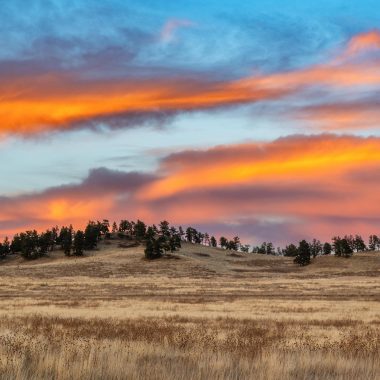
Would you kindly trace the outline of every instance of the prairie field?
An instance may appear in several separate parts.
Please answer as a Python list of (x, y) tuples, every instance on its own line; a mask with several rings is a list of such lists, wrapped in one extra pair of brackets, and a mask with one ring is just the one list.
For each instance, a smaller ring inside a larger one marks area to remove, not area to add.
[(328, 379), (380, 379), (380, 253), (359, 253), (348, 259), (331, 256), (318, 257), (307, 267), (296, 266), (290, 258), (228, 252), (224, 250), (185, 243), (179, 252), (158, 260), (148, 261), (143, 258), (143, 247), (121, 248), (117, 239), (101, 243), (98, 250), (89, 252), (82, 258), (66, 257), (58, 251), (36, 261), (26, 261), (15, 255), (0, 262), (0, 379)]

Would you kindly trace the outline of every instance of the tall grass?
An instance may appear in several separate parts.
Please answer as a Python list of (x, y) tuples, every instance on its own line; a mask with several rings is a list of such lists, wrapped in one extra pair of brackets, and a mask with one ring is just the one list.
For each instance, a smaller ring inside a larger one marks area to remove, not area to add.
[[(303, 323), (288, 321), (279, 322), (273, 321), (260, 322), (251, 320), (219, 319), (191, 319), (175, 317), (158, 319), (116, 320), (57, 318), (32, 316), (13, 319), (5, 317), (0, 324), (0, 379), (201, 379), (376, 379), (380, 378), (380, 330), (378, 325), (371, 325), (349, 320), (325, 322), (318, 321)], [(315, 334), (316, 330), (324, 330), (325, 334)]]

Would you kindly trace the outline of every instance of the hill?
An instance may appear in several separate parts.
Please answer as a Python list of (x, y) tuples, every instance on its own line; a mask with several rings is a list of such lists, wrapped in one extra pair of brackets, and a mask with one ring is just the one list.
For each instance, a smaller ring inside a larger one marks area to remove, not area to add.
[[(149, 261), (144, 259), (143, 246), (122, 248), (119, 239), (100, 243), (98, 250), (87, 252), (84, 257), (66, 257), (58, 251), (36, 261), (26, 261), (20, 257), (10, 257), (0, 263), (0, 355), (10, 358), (0, 362), (0, 378), (31, 378), (25, 371), (39, 374), (38, 378), (69, 378), (78, 372), (59, 372), (77, 354), (82, 367), (71, 369), (83, 374), (82, 378), (128, 378), (161, 378), (172, 379), (191, 374), (189, 378), (251, 378), (253, 372), (258, 379), (273, 378), (293, 379), (320, 378), (328, 379), (375, 378), (380, 374), (380, 253), (359, 253), (348, 259), (331, 256), (316, 258), (308, 267), (298, 267), (290, 258), (242, 253), (185, 243), (180, 251), (161, 259)], [(11, 350), (21, 348), (22, 355), (12, 359)], [(99, 364), (111, 360), (112, 365)], [(18, 371), (18, 377), (11, 375)]]

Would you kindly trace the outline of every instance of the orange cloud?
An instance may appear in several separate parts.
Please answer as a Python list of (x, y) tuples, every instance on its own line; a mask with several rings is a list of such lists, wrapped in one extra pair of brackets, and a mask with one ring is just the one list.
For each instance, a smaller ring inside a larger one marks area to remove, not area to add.
[[(49, 188), (42, 192), (11, 197), (0, 197), (0, 235), (11, 235), (20, 230), (36, 228), (41, 230), (55, 225), (72, 224), (81, 229), (89, 219), (101, 219), (111, 214), (116, 216), (125, 208), (116, 205), (118, 200), (128, 198), (138, 188), (148, 181), (151, 181), (153, 177), (147, 174), (127, 173), (100, 168), (90, 171), (89, 176), (80, 183)], [(133, 207), (129, 205), (127, 209), (133, 212)]]
[(270, 239), (283, 242), (300, 238), (318, 237), (324, 240), (337, 233), (375, 233), (380, 227), (380, 207), (377, 200), (380, 183), (380, 138), (362, 138), (351, 136), (325, 135), (314, 136), (293, 136), (266, 143), (251, 143), (217, 147), (209, 150), (180, 152), (164, 159), (156, 176), (118, 172), (105, 169), (94, 170), (82, 183), (49, 189), (41, 193), (0, 199), (0, 230), (2, 235), (29, 228), (46, 228), (52, 225), (73, 223), (77, 227), (82, 227), (88, 219), (108, 218), (112, 220), (141, 218), (150, 224), (166, 218), (176, 224), (203, 226), (213, 232), (213, 226), (217, 225), (240, 234), (246, 239)]
[(107, 117), (112, 117), (125, 114), (134, 115), (208, 108), (235, 103), (241, 103), (279, 96), (276, 90), (253, 89), (232, 83), (228, 85), (216, 83), (201, 83), (194, 81), (187, 81), (163, 80), (139, 82), (131, 81), (86, 83), (76, 78), (64, 76), (48, 76), (15, 82), (8, 88), (6, 84), (0, 85), (0, 94), (2, 98), (0, 105), (0, 132), (28, 134), (54, 129), (70, 128), (71, 124), (93, 119)]
[[(156, 211), (156, 215), (162, 215), (179, 223), (197, 223), (210, 226), (216, 224), (241, 234), (250, 231), (252, 240), (261, 224), (265, 225), (260, 236), (284, 242), (294, 239), (317, 237), (328, 240), (333, 234), (359, 233), (366, 235), (380, 228), (379, 206), (377, 200), (377, 190), (380, 185), (380, 139), (348, 136), (321, 135), (317, 136), (294, 136), (268, 143), (224, 146), (205, 151), (189, 151), (170, 156), (164, 162), (161, 169), (165, 176), (146, 185), (137, 192), (137, 198)], [(259, 221), (259, 226), (250, 226), (252, 219)], [(268, 237), (267, 230), (273, 235)], [(275, 235), (281, 231), (281, 236)]]
[(380, 111), (378, 102), (367, 102), (359, 103), (352, 102), (322, 105), (306, 107), (294, 113), (292, 116), (308, 122), (319, 127), (319, 129), (327, 131), (340, 130), (352, 130), (372, 128), (378, 128), (380, 125)]
[(183, 157), (175, 155), (164, 163), (163, 169), (167, 174), (163, 179), (159, 179), (140, 191), (139, 196), (142, 200), (148, 200), (171, 196), (183, 192), (249, 184), (273, 183), (271, 182), (298, 180), (306, 181), (315, 179), (316, 173), (323, 173), (327, 170), (330, 174), (339, 173), (345, 170), (357, 168), (370, 163), (380, 163), (380, 145), (379, 140), (360, 140), (349, 137), (342, 138), (322, 137), (316, 138), (283, 139), (265, 144), (246, 144), (230, 147), (220, 147), (208, 152), (204, 159), (192, 160), (197, 156), (197, 152), (189, 153), (189, 160), (180, 161)]
[(372, 30), (372, 31), (354, 36), (349, 43), (346, 51), (348, 55), (354, 55), (362, 51), (373, 49), (380, 49), (380, 32), (377, 30)]
[[(49, 74), (33, 77), (22, 77), (18, 79), (2, 79), (0, 85), (0, 134), (21, 134), (25, 135), (70, 128), (80, 125), (92, 125), (98, 121), (121, 117), (130, 117), (169, 114), (184, 111), (198, 110), (275, 99), (289, 95), (308, 87), (343, 88), (355, 86), (380, 85), (380, 68), (377, 62), (369, 61), (357, 63), (332, 61), (328, 63), (296, 71), (254, 76), (233, 81), (218, 82), (208, 80), (202, 77), (197, 79), (105, 80), (85, 79), (78, 74)], [(353, 37), (346, 51), (351, 53), (374, 46), (379, 47), (377, 41), (378, 31)]]
[(95, 197), (84, 197), (80, 196), (74, 197), (68, 194), (58, 194), (50, 198), (44, 195), (11, 200), (6, 204), (2, 205), (0, 213), (0, 220), (5, 220), (10, 226), (15, 222), (24, 224), (26, 228), (45, 228), (57, 224), (67, 224), (71, 223), (82, 226), (87, 218), (98, 217), (104, 213), (106, 214), (112, 206), (112, 198), (106, 199), (101, 202)]

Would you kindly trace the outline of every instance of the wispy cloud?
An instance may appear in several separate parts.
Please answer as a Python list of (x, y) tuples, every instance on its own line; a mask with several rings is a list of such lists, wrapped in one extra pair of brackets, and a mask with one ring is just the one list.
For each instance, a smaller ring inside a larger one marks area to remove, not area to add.
[[(205, 74), (178, 78), (174, 77), (128, 78), (88, 78), (78, 71), (53, 72), (37, 75), (24, 75), (18, 78), (12, 77), (8, 80), (5, 72), (0, 72), (1, 81), (0, 88), (0, 132), (4, 134), (14, 134), (25, 135), (77, 128), (104, 126), (128, 126), (140, 123), (145, 119), (152, 119), (183, 112), (233, 106), (242, 104), (253, 103), (299, 95), (306, 89), (313, 89), (333, 92), (349, 88), (360, 95), (363, 88), (379, 87), (380, 83), (380, 71), (377, 58), (372, 56), (362, 60), (352, 61), (351, 57), (342, 61), (334, 59), (330, 62), (298, 70), (264, 75), (258, 74), (248, 77), (230, 81), (220, 81)], [(363, 49), (380, 51), (376, 42), (380, 34), (375, 32), (354, 37), (343, 52), (338, 52), (336, 57), (344, 57), (348, 52), (363, 53)], [(172, 25), (168, 30), (175, 30)]]
[[(291, 136), (266, 143), (251, 143), (221, 146), (212, 149), (186, 151), (173, 154), (162, 160), (160, 169), (154, 174), (131, 173), (106, 169), (93, 170), (81, 183), (50, 188), (38, 193), (0, 198), (0, 223), (3, 227), (2, 233), (13, 233), (15, 229), (36, 227), (42, 228), (58, 223), (73, 223), (80, 227), (90, 218), (142, 218), (151, 223), (164, 218), (178, 224), (211, 225), (220, 226), (226, 221), (224, 229), (235, 231), (238, 225), (245, 239), (260, 239), (268, 236), (268, 230), (273, 234), (272, 239), (277, 242), (286, 242), (290, 240), (315, 236), (326, 239), (337, 233), (368, 233), (380, 228), (379, 210), (376, 190), (380, 185), (378, 173), (380, 169), (380, 139), (330, 135), (315, 136)], [(254, 231), (256, 225), (258, 230), (250, 236), (247, 232)], [(338, 216), (341, 223), (336, 223)]]
[(344, 56), (350, 56), (356, 55), (364, 51), (372, 50), (376, 50), (380, 49), (380, 32), (377, 30), (373, 30), (366, 33), (363, 33), (353, 37), (349, 43)]
[(177, 31), (182, 28), (187, 28), (194, 27), (195, 23), (189, 20), (183, 19), (170, 19), (172, 20), (168, 20), (162, 28), (160, 34), (160, 41), (166, 43), (173, 42), (171, 41), (175, 40), (176, 34)]

